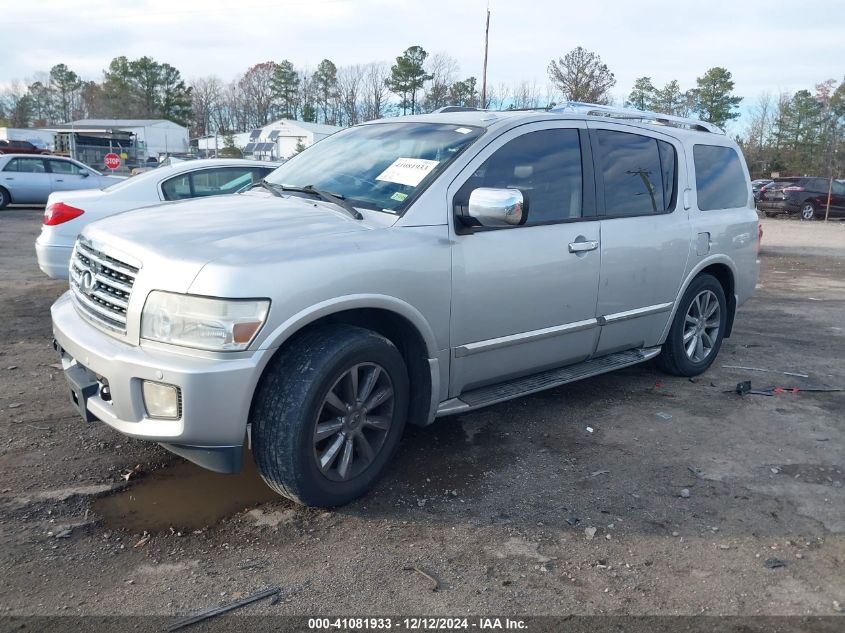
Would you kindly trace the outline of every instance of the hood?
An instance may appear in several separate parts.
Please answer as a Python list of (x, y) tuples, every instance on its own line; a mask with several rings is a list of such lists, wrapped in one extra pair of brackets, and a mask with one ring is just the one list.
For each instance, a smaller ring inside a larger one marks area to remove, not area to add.
[(90, 224), (83, 231), (85, 236), (140, 260), (145, 266), (157, 262), (163, 266), (188, 265), (197, 272), (205, 263), (224, 257), (248, 258), (257, 250), (275, 249), (282, 256), (285, 244), (302, 240), (321, 240), (329, 236), (370, 230), (377, 225), (354, 219), (333, 205), (294, 196), (281, 198), (260, 191), (245, 194), (211, 197), (163, 204), (119, 214)]

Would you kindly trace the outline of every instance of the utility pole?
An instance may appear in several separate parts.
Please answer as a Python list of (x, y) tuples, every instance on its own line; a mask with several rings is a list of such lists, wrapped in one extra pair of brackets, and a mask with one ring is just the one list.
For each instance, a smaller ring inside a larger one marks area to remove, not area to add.
[(487, 76), (488, 54), (489, 35), (490, 15), (489, 2), (486, 15), (485, 42), (484, 52), (483, 75), (482, 80), (481, 103), (481, 108), (486, 110), (487, 96)]

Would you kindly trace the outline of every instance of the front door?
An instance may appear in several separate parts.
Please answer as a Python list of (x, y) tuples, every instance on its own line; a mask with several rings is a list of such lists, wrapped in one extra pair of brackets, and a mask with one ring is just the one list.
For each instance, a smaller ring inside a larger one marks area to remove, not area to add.
[(518, 188), (527, 202), (527, 221), (523, 226), (463, 230), (454, 225), (451, 330), (451, 366), (450, 397), (480, 386), (587, 359), (593, 352), (598, 334), (595, 311), (600, 265), (600, 225), (594, 215), (594, 192), (590, 161), (582, 161), (582, 145), (588, 142), (583, 122), (564, 121), (524, 125), (506, 132), (482, 151), (450, 186), (449, 199), (454, 213), (463, 211), (473, 190), (480, 187)]
[(94, 188), (98, 186), (99, 182), (88, 170), (70, 161), (54, 159), (46, 159), (50, 168), (52, 179), (52, 191), (63, 191)]

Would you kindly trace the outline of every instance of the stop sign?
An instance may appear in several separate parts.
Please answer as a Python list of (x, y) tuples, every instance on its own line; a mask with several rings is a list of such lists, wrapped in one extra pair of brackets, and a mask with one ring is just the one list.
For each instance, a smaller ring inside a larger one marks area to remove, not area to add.
[(118, 154), (114, 153), (107, 153), (104, 158), (104, 162), (106, 167), (112, 170), (118, 169), (121, 164), (121, 160)]

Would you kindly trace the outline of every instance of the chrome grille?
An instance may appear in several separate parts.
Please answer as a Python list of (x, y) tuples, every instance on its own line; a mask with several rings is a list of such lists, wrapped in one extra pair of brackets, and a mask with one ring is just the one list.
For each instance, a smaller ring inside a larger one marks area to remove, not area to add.
[(139, 268), (109, 255), (80, 238), (75, 245), (69, 269), (70, 285), (76, 305), (82, 314), (99, 325), (111, 330), (122, 333), (126, 332), (127, 310), (131, 293)]

